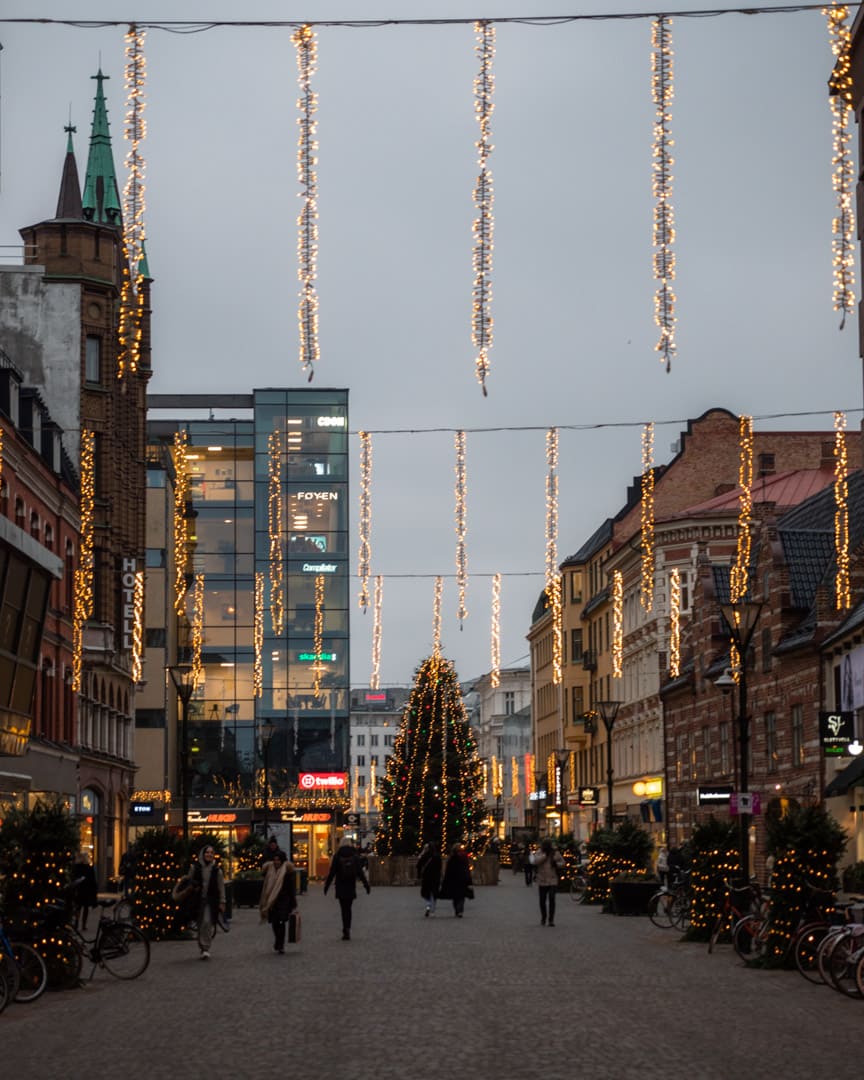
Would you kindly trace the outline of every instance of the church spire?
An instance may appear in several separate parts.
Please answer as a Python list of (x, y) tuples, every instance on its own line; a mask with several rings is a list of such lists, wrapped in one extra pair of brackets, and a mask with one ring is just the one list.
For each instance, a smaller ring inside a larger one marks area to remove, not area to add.
[(63, 128), (67, 135), (67, 144), (55, 219), (79, 219), (83, 218), (82, 203), (79, 179), (72, 138), (77, 129), (70, 122)]
[(107, 111), (102, 84), (107, 77), (100, 69), (94, 77), (97, 82), (89, 151), (82, 202), (85, 219), (98, 223), (119, 226), (121, 222), (121, 206), (112, 153)]

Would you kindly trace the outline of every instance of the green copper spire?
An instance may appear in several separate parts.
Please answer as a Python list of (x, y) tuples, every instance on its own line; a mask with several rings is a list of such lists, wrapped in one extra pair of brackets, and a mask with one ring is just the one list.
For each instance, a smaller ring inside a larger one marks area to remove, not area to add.
[(82, 201), (84, 218), (93, 222), (121, 226), (121, 205), (113, 159), (107, 112), (103, 90), (103, 81), (107, 78), (100, 69), (95, 77), (97, 84), (88, 158)]

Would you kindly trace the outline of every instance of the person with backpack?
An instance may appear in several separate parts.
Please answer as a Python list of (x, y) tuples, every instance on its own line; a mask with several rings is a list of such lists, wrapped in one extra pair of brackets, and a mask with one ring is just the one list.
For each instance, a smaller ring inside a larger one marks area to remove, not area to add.
[(353, 844), (345, 837), (342, 842), (333, 859), (324, 886), (324, 895), (335, 880), (335, 894), (341, 910), (343, 934), (342, 940), (349, 941), (352, 921), (352, 905), (356, 895), (356, 881), (361, 881), (368, 895), (371, 890), (359, 856)]

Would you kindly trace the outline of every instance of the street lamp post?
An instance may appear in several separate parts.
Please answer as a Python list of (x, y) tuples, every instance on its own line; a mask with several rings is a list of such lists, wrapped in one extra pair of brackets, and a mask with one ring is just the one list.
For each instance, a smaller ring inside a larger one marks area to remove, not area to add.
[(567, 802), (567, 783), (566, 770), (570, 757), (570, 751), (567, 747), (556, 749), (556, 759), (558, 768), (560, 787), (559, 793), (560, 801), (559, 835), (564, 835), (564, 825)]
[(193, 667), (190, 662), (179, 662), (174, 665), (167, 667), (181, 704), (180, 752), (180, 766), (179, 771), (182, 814), (182, 833), (184, 842), (188, 841), (189, 761), (188, 717), (189, 705), (195, 686)]
[(613, 790), (612, 738), (614, 726), (621, 703), (620, 701), (606, 700), (596, 702), (596, 707), (599, 711), (606, 730), (607, 786), (608, 797), (607, 820), (607, 828), (612, 829), (614, 817)]
[(749, 796), (749, 722), (747, 696), (747, 653), (763, 604), (753, 600), (740, 600), (719, 606), (729, 628), (731, 639), (739, 657), (738, 674), (739, 697), (738, 710), (739, 772), (739, 813), (741, 874), (745, 883), (749, 883), (750, 876), (749, 829), (750, 813), (740, 813), (740, 802), (747, 803), (748, 799), (741, 800), (741, 796)]
[(264, 783), (263, 818), (263, 827), (265, 842), (268, 837), (269, 831), (269, 749), (275, 729), (275, 723), (263, 723), (260, 728), (260, 736), (263, 761)]
[(546, 771), (536, 771), (534, 775), (535, 781), (536, 808), (537, 820), (537, 826), (538, 838), (540, 834), (541, 812), (541, 802), (546, 802), (540, 798), (541, 787), (546, 783)]

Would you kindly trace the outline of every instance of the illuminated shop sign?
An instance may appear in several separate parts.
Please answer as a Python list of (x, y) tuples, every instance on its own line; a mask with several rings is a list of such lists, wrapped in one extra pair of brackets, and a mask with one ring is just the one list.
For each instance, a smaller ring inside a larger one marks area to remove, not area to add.
[(299, 773), (298, 785), (302, 790), (343, 789), (347, 786), (347, 774), (343, 772), (334, 773), (316, 772)]
[(127, 651), (132, 649), (135, 618), (135, 589), (137, 562), (135, 558), (124, 557), (121, 562), (122, 627), (123, 649)]
[(850, 745), (855, 740), (853, 711), (840, 711), (838, 712), (820, 712), (820, 739), (824, 756), (840, 756), (848, 754)]
[(302, 571), (308, 573), (322, 574), (335, 573), (338, 565), (330, 563), (304, 563), (302, 566)]
[(633, 794), (639, 797), (657, 797), (663, 795), (663, 780), (659, 777), (636, 781), (632, 786)]
[(600, 799), (600, 789), (596, 787), (580, 787), (578, 790), (578, 800), (581, 806), (595, 806), (599, 805)]
[(387, 703), (387, 692), (366, 692), (364, 695), (364, 701), (367, 703)]
[(346, 418), (343, 416), (319, 416), (317, 419), (317, 424), (319, 427), (342, 428), (346, 427)]
[(732, 785), (713, 785), (703, 787), (698, 785), (697, 790), (697, 801), (698, 805), (728, 805), (731, 799), (733, 793), (733, 789)]
[(152, 814), (154, 812), (155, 806), (154, 802), (132, 802), (130, 805), (130, 816), (133, 817)]
[(207, 811), (202, 811), (190, 810), (188, 814), (188, 822), (191, 824), (236, 824), (238, 817), (237, 812)]
[(296, 655), (299, 662), (314, 662), (318, 661), (331, 662), (335, 662), (337, 657), (336, 652), (323, 652), (319, 653), (309, 652), (301, 652)]
[(296, 499), (306, 501), (338, 501), (340, 494), (336, 491), (309, 491), (301, 490), (296, 493)]

